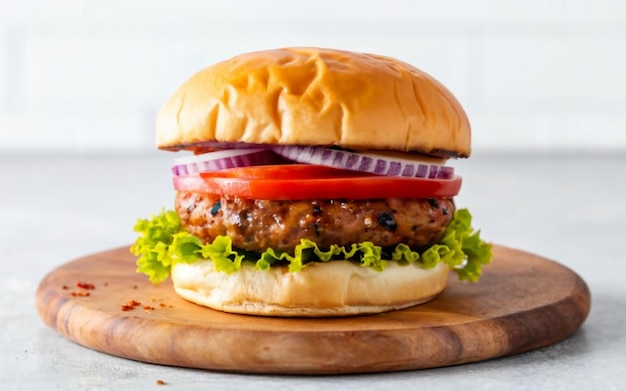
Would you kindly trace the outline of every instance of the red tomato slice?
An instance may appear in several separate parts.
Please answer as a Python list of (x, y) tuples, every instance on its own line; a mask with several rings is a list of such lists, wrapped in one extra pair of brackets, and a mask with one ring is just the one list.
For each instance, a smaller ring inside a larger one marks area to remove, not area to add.
[(342, 169), (333, 168), (328, 166), (320, 165), (298, 164), (280, 164), (278, 165), (270, 165), (256, 166), (240, 167), (209, 172), (202, 172), (198, 174), (202, 177), (207, 178), (219, 177), (226, 178), (259, 179), (313, 179), (347, 177), (374, 176), (374, 174)]
[(327, 167), (312, 165), (285, 165), (283, 166), (258, 166), (225, 170), (197, 175), (181, 176), (174, 176), (174, 188), (180, 191), (202, 192), (223, 195), (231, 195), (251, 199), (280, 200), (327, 199), (366, 199), (398, 197), (405, 198), (451, 197), (458, 194), (462, 181), (460, 177), (447, 180), (380, 176), (376, 175), (357, 173), (347, 170), (339, 170)]

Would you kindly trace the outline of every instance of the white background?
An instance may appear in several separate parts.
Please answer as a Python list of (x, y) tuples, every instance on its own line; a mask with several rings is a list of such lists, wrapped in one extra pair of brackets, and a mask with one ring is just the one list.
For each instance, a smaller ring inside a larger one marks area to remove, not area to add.
[(626, 151), (626, 0), (556, 0), (344, 1), (334, 0), (298, 1), (64, 1), (0, 0), (0, 153), (20, 151), (75, 153), (148, 151), (154, 148), (154, 119), (159, 108), (179, 84), (200, 68), (242, 52), (285, 46), (320, 46), (385, 54), (405, 60), (435, 76), (456, 94), (472, 120), (474, 151), (498, 150), (571, 151), (588, 150)]

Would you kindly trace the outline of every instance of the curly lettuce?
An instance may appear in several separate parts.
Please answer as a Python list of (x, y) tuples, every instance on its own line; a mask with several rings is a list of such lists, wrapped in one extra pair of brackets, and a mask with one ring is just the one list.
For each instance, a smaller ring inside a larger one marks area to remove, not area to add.
[(432, 268), (440, 263), (444, 263), (457, 273), (460, 280), (476, 282), (481, 276), (483, 266), (490, 262), (492, 255), (492, 245), (480, 239), (480, 231), (474, 231), (471, 225), (471, 215), (467, 209), (459, 209), (455, 213), (441, 240), (436, 244), (420, 253), (403, 244), (398, 244), (392, 249), (385, 249), (370, 242), (363, 242), (347, 246), (333, 245), (327, 249), (321, 249), (314, 241), (303, 239), (295, 248), (292, 254), (270, 248), (259, 254), (234, 249), (230, 237), (218, 235), (212, 243), (204, 243), (197, 237), (183, 230), (180, 220), (176, 212), (163, 210), (157, 215), (151, 215), (149, 219), (140, 219), (133, 229), (140, 234), (130, 251), (138, 257), (136, 271), (146, 274), (153, 283), (157, 284), (166, 280), (170, 272), (171, 267), (175, 262), (190, 263), (205, 260), (211, 260), (218, 271), (230, 274), (240, 269), (245, 262), (252, 263), (260, 270), (267, 270), (274, 264), (287, 264), (290, 272), (299, 272), (311, 262), (326, 262), (334, 260), (349, 260), (377, 271), (383, 271), (390, 261), (403, 265), (407, 265), (414, 262), (424, 268)]

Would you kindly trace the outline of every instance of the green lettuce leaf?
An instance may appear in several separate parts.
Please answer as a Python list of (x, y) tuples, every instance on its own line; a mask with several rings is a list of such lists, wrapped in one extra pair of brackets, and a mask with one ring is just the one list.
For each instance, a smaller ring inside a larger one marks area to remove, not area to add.
[(456, 272), (460, 280), (477, 281), (482, 273), (482, 267), (490, 262), (492, 254), (492, 245), (480, 240), (480, 232), (471, 229), (471, 214), (465, 208), (456, 211), (440, 242), (420, 253), (403, 244), (399, 244), (388, 254), (384, 252), (383, 248), (370, 242), (364, 242), (345, 246), (333, 245), (328, 249), (320, 249), (316, 243), (310, 240), (304, 239), (295, 247), (293, 254), (269, 248), (261, 254), (242, 251), (232, 248), (231, 238), (219, 235), (212, 243), (205, 244), (198, 238), (183, 230), (178, 215), (173, 211), (164, 211), (146, 220), (140, 219), (133, 229), (140, 235), (131, 249), (132, 253), (139, 257), (137, 261), (138, 271), (147, 275), (153, 283), (160, 283), (166, 279), (174, 262), (191, 263), (201, 260), (212, 260), (217, 271), (229, 273), (239, 270), (244, 262), (250, 262), (260, 270), (268, 270), (272, 264), (287, 264), (290, 272), (302, 271), (313, 259), (322, 262), (337, 260), (349, 260), (381, 272), (391, 261), (405, 266), (415, 261), (422, 268), (432, 268), (442, 262), (448, 265), (452, 271)]
[(480, 237), (480, 231), (474, 231), (471, 226), (471, 221), (472, 217), (470, 213), (467, 209), (460, 209), (455, 212), (454, 217), (444, 233), (442, 238), (439, 243), (429, 248), (422, 254), (421, 261), (425, 267), (433, 267), (440, 262), (446, 263), (450, 267), (452, 271), (456, 272), (460, 280), (477, 282), (482, 274), (482, 267), (490, 263), (492, 256), (492, 245), (483, 241)]
[(148, 275), (151, 282), (156, 283), (164, 281), (169, 274), (172, 262), (174, 258), (172, 257), (174, 236), (181, 231), (181, 226), (178, 214), (174, 211), (168, 211), (162, 210), (160, 214), (156, 215), (151, 215), (149, 220), (141, 219), (135, 225), (134, 230), (140, 234), (135, 243), (131, 248), (131, 252), (135, 255), (139, 257), (137, 261), (137, 271)]

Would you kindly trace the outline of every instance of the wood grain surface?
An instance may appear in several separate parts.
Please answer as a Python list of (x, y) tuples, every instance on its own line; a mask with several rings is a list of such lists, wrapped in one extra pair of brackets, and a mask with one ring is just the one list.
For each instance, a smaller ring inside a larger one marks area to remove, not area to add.
[[(448, 288), (433, 301), (413, 308), (376, 315), (341, 318), (275, 318), (228, 314), (195, 305), (177, 296), (169, 282), (154, 287), (145, 276), (135, 273), (135, 257), (124, 247), (87, 256), (61, 266), (50, 273), (41, 281), (36, 298), (38, 312), (45, 323), (70, 340), (87, 347), (121, 357), (158, 364), (236, 372), (294, 374), (327, 374), (410, 370), (464, 364), (518, 353), (546, 346), (567, 338), (579, 328), (589, 313), (590, 293), (586, 284), (577, 274), (560, 264), (528, 253), (494, 245), (494, 259), (478, 284), (461, 283), (451, 274)], [(142, 303), (125, 312), (122, 307), (131, 300)], [(77, 282), (92, 284), (94, 289), (77, 288)]]

